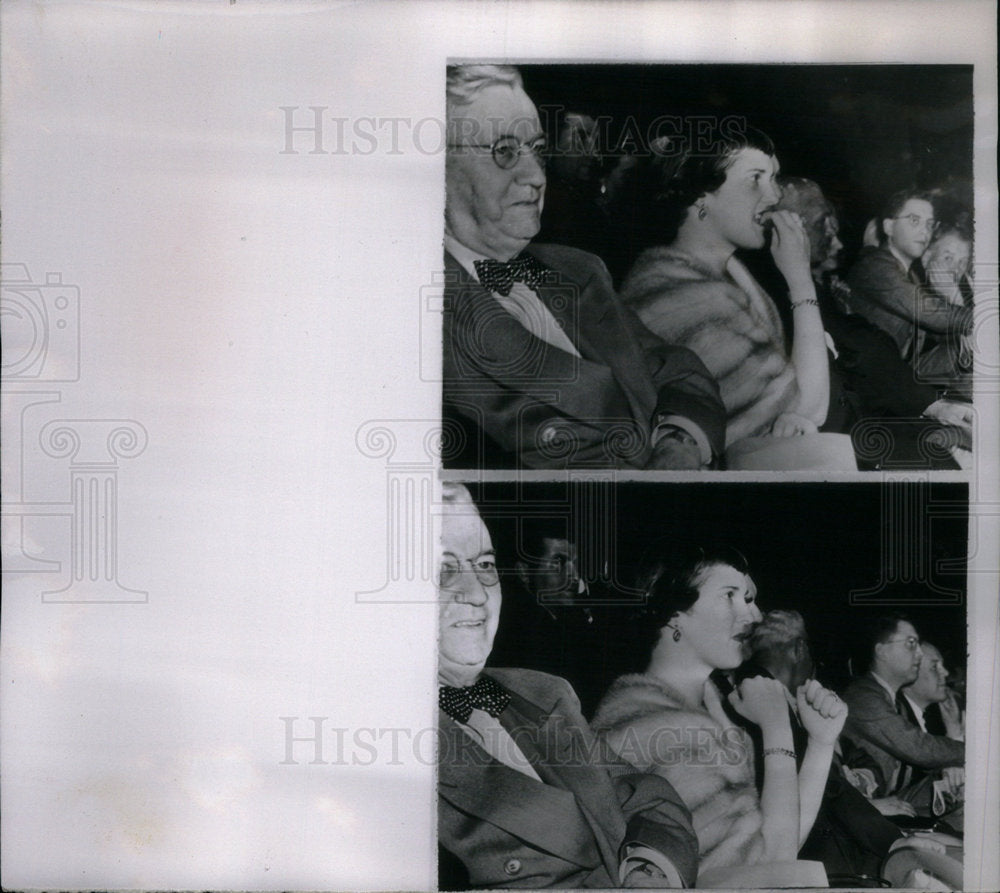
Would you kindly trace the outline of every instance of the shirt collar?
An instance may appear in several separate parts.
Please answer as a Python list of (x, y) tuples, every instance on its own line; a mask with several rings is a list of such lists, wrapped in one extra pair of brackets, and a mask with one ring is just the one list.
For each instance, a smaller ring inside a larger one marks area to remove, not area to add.
[(488, 260), (486, 256), (473, 251), (462, 244), (449, 234), (445, 234), (444, 239), (444, 246), (447, 252), (478, 282), (479, 280), (474, 265), (475, 260)]
[(889, 694), (891, 699), (895, 702), (896, 691), (883, 679), (878, 674), (871, 670), (870, 674), (874, 680), (884, 688)]

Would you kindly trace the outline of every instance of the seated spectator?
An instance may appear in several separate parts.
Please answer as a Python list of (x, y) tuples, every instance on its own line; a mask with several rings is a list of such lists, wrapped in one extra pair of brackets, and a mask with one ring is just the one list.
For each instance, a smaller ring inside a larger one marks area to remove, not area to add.
[[(773, 143), (764, 133), (748, 127), (738, 134), (717, 136), (711, 153), (693, 153), (681, 145), (660, 144), (649, 165), (646, 193), (652, 197), (651, 227), (657, 231), (658, 245), (641, 254), (622, 285), (622, 298), (651, 330), (669, 342), (686, 345), (700, 357), (718, 381), (727, 414), (726, 439), (727, 449), (746, 438), (769, 434), (784, 437), (816, 432), (825, 420), (830, 398), (825, 340), (809, 266), (809, 245), (800, 220), (792, 212), (776, 210), (780, 195), (776, 180), (779, 166)], [(737, 249), (760, 249), (771, 231), (771, 253), (788, 286), (794, 311), (794, 332), (790, 351), (786, 350), (785, 332), (776, 306), (735, 255)]]
[(696, 355), (682, 347), (672, 347), (651, 333), (619, 302), (601, 259), (571, 247), (529, 245), (539, 230), (546, 180), (543, 163), (545, 140), (535, 107), (523, 89), (519, 71), (508, 66), (462, 65), (447, 69), (447, 118), (449, 141), (446, 162), (443, 415), (458, 447), (444, 459), (451, 466), (604, 467), (695, 469), (709, 466), (724, 447), (724, 412), (715, 382)]
[(573, 691), (563, 679), (526, 669), (483, 669), (491, 650), (502, 602), (491, 539), (466, 488), (445, 483), (441, 541), (443, 552), (439, 578), (439, 707), (438, 838), (441, 851), (439, 889), (653, 886), (693, 886), (698, 855), (688, 812), (669, 783), (656, 775), (638, 773), (595, 740), (581, 714)]
[(913, 713), (913, 720), (925, 731), (935, 734), (941, 734), (958, 741), (964, 741), (964, 720), (954, 692), (949, 689), (947, 682), (950, 674), (937, 647), (925, 641), (920, 644), (923, 654), (917, 680), (901, 690)]
[[(921, 258), (921, 280), (925, 288), (935, 297), (946, 301), (953, 306), (973, 309), (973, 292), (969, 277), (972, 249), (972, 230), (966, 213), (942, 223)], [(919, 371), (922, 377), (929, 380), (943, 380), (956, 390), (961, 388), (971, 396), (972, 346), (969, 336), (963, 335), (956, 338), (937, 339), (937, 343), (927, 345), (920, 358)]]
[[(845, 885), (855, 886), (863, 878), (878, 877), (880, 866), (895, 842), (904, 837), (900, 828), (885, 818), (878, 809), (846, 780), (840, 758), (834, 755), (816, 822), (800, 852), (802, 858), (823, 861), (832, 886)], [(765, 614), (761, 623), (754, 628), (749, 641), (751, 656), (737, 671), (737, 679), (760, 675), (779, 680), (788, 692), (789, 714), (800, 768), (808, 741), (808, 734), (799, 719), (792, 693), (814, 676), (814, 666), (803, 617), (796, 611), (774, 610)], [(754, 743), (758, 768), (763, 764), (763, 741), (758, 729), (743, 723)]]
[[(931, 467), (953, 469), (959, 467), (946, 451), (948, 446), (971, 444), (972, 406), (965, 402), (938, 398), (938, 388), (917, 381), (912, 368), (899, 355), (896, 345), (888, 334), (859, 315), (844, 310), (852, 305), (849, 286), (836, 275), (841, 244), (835, 210), (814, 181), (793, 177), (782, 179), (783, 196), (779, 206), (800, 214), (810, 241), (810, 262), (824, 327), (833, 341), (831, 377), (831, 405), (827, 426), (837, 425), (832, 430), (850, 431), (859, 420), (893, 419), (902, 421), (887, 427), (893, 440), (887, 456), (867, 457), (864, 426), (854, 431), (861, 442), (855, 444), (861, 467), (879, 467), (887, 463), (907, 463), (911, 468), (919, 461)], [(928, 437), (939, 437), (941, 450), (928, 450)], [(952, 426), (957, 432), (940, 431), (941, 425)]]
[(553, 148), (549, 156), (546, 172), (545, 212), (537, 241), (573, 246), (604, 258), (607, 246), (609, 223), (601, 204), (602, 187), (601, 178), (603, 163), (598, 126), (592, 116), (570, 111), (561, 115)]
[(912, 269), (930, 243), (937, 225), (930, 194), (906, 190), (892, 196), (880, 217), (879, 247), (864, 247), (848, 275), (853, 310), (884, 330), (893, 338), (900, 355), (918, 369), (929, 338), (954, 339), (971, 331), (972, 317), (971, 308), (954, 305), (921, 287), (920, 276)]
[[(645, 673), (623, 676), (614, 682), (598, 708), (592, 727), (619, 753), (643, 771), (654, 772), (669, 780), (689, 807), (700, 850), (699, 887), (725, 869), (740, 869), (727, 877), (734, 886), (750, 885), (752, 866), (793, 861), (812, 827), (846, 709), (840, 699), (813, 681), (796, 689), (795, 702), (809, 741), (799, 774), (784, 686), (775, 679), (747, 678), (727, 699), (737, 713), (760, 727), (763, 744), (763, 792), (758, 795), (752, 746), (745, 732), (729, 720), (710, 674), (717, 670), (733, 670), (743, 661), (747, 639), (761, 615), (755, 603), (756, 589), (743, 556), (731, 549), (698, 550), (657, 565), (649, 577), (647, 601), (640, 627), (651, 653)], [(776, 883), (765, 878), (757, 875), (761, 884)]]
[(878, 797), (897, 797), (911, 804), (918, 815), (930, 816), (933, 792), (923, 771), (964, 766), (964, 744), (952, 739), (927, 733), (907, 717), (900, 689), (916, 681), (920, 671), (922, 653), (920, 637), (911, 623), (901, 615), (892, 615), (871, 621), (863, 630), (859, 641), (856, 667), (864, 670), (864, 675), (855, 678), (843, 694), (850, 710), (843, 734), (873, 759), (879, 770), (874, 795)]
[(621, 634), (637, 604), (636, 596), (613, 588), (608, 581), (585, 576), (584, 567), (594, 568), (600, 557), (581, 554), (575, 541), (566, 537), (566, 530), (550, 520), (525, 518), (519, 530), (514, 566), (516, 578), (505, 593), (504, 611), (490, 660), (496, 666), (521, 666), (565, 677), (579, 697), (584, 715), (590, 717), (608, 683), (624, 670), (626, 642)]

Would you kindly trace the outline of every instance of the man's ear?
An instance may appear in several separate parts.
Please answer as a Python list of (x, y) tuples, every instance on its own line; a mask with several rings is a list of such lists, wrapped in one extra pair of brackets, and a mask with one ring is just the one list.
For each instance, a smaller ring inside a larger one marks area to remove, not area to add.
[(526, 590), (531, 591), (531, 588), (529, 580), (529, 569), (527, 564), (522, 560), (517, 560), (515, 563), (515, 569), (517, 577), (520, 581)]
[(891, 218), (884, 218), (881, 222), (881, 232), (875, 234), (876, 236), (883, 237), (887, 240), (890, 236), (890, 233), (895, 221)]

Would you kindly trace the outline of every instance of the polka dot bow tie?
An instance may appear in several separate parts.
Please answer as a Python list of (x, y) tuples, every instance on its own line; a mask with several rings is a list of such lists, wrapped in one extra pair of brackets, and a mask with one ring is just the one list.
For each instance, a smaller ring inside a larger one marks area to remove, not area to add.
[(535, 291), (538, 285), (544, 283), (551, 272), (531, 255), (521, 254), (507, 262), (501, 262), (491, 259), (473, 261), (480, 283), (485, 287), (504, 296), (508, 296), (515, 281), (522, 282)]
[(511, 694), (498, 683), (486, 676), (481, 676), (473, 686), (463, 688), (447, 686), (439, 686), (439, 706), (446, 713), (460, 723), (467, 723), (473, 708), (482, 709), (496, 719), (510, 702)]

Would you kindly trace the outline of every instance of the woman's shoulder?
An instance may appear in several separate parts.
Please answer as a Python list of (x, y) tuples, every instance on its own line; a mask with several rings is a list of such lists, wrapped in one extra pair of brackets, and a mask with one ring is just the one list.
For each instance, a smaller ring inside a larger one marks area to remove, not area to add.
[(652, 716), (661, 717), (667, 715), (699, 724), (709, 718), (707, 713), (686, 703), (662, 681), (646, 674), (630, 674), (617, 678), (609, 688), (597, 709), (592, 725), (596, 729), (608, 730), (620, 727), (635, 725)]
[(735, 299), (739, 304), (744, 301), (741, 291), (732, 283), (709, 273), (689, 257), (664, 246), (647, 250), (640, 256), (623, 281), (620, 293), (623, 302), (631, 305), (638, 311), (654, 309), (668, 301), (673, 313), (686, 302), (702, 312), (714, 304), (725, 308)]

